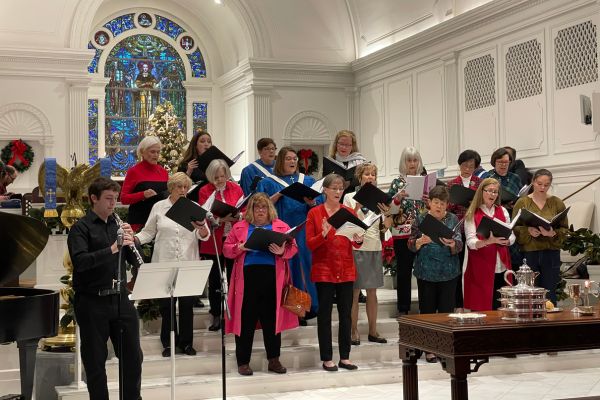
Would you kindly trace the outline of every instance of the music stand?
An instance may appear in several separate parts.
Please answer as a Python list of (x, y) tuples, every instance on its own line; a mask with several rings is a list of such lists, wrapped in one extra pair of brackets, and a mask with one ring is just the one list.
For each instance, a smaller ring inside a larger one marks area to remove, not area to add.
[(170, 298), (171, 316), (170, 344), (171, 376), (171, 400), (175, 400), (175, 340), (174, 321), (175, 315), (173, 308), (175, 297), (196, 296), (203, 292), (212, 266), (212, 260), (195, 260), (193, 261), (174, 261), (168, 262), (146, 263), (139, 270), (134, 289), (130, 297), (133, 300), (139, 300), (161, 298)]

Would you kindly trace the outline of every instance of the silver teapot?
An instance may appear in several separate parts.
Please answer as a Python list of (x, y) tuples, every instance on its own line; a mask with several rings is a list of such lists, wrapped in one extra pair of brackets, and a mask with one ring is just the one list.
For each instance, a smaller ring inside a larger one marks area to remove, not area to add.
[(513, 286), (507, 277), (511, 274), (515, 277), (518, 287), (535, 287), (535, 280), (541, 273), (534, 271), (526, 264), (525, 258), (522, 265), (517, 272), (510, 270), (506, 270), (504, 274), (504, 280), (509, 286)]

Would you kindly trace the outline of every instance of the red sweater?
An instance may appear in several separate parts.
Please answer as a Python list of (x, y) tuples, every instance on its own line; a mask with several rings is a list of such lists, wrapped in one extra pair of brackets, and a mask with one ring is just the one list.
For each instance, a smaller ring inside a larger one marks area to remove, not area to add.
[(131, 205), (138, 204), (135, 208), (136, 220), (140, 213), (144, 214), (145, 218), (142, 216), (144, 223), (131, 223), (132, 229), (137, 232), (143, 227), (152, 207), (155, 203), (163, 198), (160, 193), (156, 196), (146, 199), (143, 191), (134, 192), (137, 185), (143, 182), (167, 182), (169, 177), (167, 171), (161, 166), (157, 164), (152, 164), (142, 160), (128, 170), (122, 186), (120, 198), (122, 204), (129, 205), (131, 211)]
[[(458, 205), (450, 203), (449, 202), (447, 210), (451, 212), (457, 216), (459, 220), (463, 219), (466, 213), (467, 208), (461, 205)], [(481, 179), (475, 175), (472, 175), (470, 179), (469, 185), (469, 189), (476, 190), (481, 183)], [(463, 185), (462, 179), (460, 175), (459, 175), (447, 183), (448, 191), (454, 185)], [(464, 232), (464, 225), (462, 225), (460, 230)]]
[[(352, 251), (353, 247), (360, 247), (360, 245), (356, 245), (345, 236), (335, 235), (335, 228), (332, 227), (325, 238), (322, 236), (322, 220), (329, 217), (325, 209), (324, 203), (311, 209), (307, 214), (306, 232), (307, 246), (312, 252), (312, 259), (311, 280), (314, 282), (324, 282), (339, 283), (351, 281), (355, 281), (356, 277), (356, 270)], [(341, 205), (355, 215), (357, 214), (351, 208)]]
[[(201, 241), (200, 246), (200, 254), (222, 254), (224, 227), (224, 223), (221, 223), (218, 228), (215, 229), (214, 233), (214, 237), (217, 243), (218, 251), (215, 250), (214, 242), (212, 238), (207, 241)], [(235, 205), (240, 198), (244, 195), (243, 191), (237, 183), (231, 181), (227, 181), (222, 197), (220, 192), (216, 194), (215, 199), (222, 201), (230, 205)], [(199, 192), (199, 204), (203, 205), (216, 189), (212, 182), (202, 187)]]

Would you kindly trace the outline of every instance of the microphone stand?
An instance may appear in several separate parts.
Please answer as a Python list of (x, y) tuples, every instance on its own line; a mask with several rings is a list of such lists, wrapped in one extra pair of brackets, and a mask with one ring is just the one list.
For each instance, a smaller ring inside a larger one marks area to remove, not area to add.
[(119, 400), (123, 400), (123, 375), (124, 377), (123, 368), (123, 362), (122, 358), (123, 352), (123, 327), (121, 311), (122, 293), (122, 273), (123, 239), (123, 232), (120, 226), (117, 233), (118, 261), (118, 266), (116, 288), (112, 288), (117, 291), (118, 295), (117, 317), (118, 331), (119, 332), (118, 339), (118, 368), (119, 390)]
[(222, 399), (226, 400), (226, 358), (225, 335), (225, 313), (227, 313), (227, 319), (231, 319), (230, 311), (227, 304), (228, 286), (226, 268), (221, 267), (220, 256), (217, 250), (217, 241), (214, 232), (219, 225), (212, 215), (207, 215), (208, 224), (215, 248), (217, 263), (221, 279), (220, 278), (221, 288), (221, 318), (220, 322), (221, 326), (221, 347), (222, 379)]

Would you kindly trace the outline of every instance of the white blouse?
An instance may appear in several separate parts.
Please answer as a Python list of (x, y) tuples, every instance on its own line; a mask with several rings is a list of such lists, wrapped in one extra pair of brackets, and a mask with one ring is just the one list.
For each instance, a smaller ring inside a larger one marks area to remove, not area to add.
[[(465, 219), (464, 225), (466, 241), (467, 247), (472, 250), (476, 250), (476, 242), (481, 239), (477, 238), (475, 223), (474, 219), (469, 220)], [(499, 273), (504, 272), (506, 268), (501, 261), (499, 254), (497, 253), (495, 273)], [(494, 217), (494, 207), (488, 208), (483, 204), (479, 207), (486, 215), (492, 218)], [(506, 223), (510, 223), (510, 217), (507, 211), (504, 207), (501, 207), (503, 212)], [(509, 243), (510, 245), (514, 244), (516, 238), (513, 231), (509, 238)]]
[(155, 242), (152, 258), (152, 262), (175, 261), (191, 261), (200, 259), (198, 240), (206, 241), (210, 237), (210, 233), (204, 238), (200, 237), (198, 230), (191, 232), (164, 215), (172, 206), (170, 198), (158, 202), (153, 206), (148, 219), (143, 229), (135, 235), (139, 240), (141, 244), (150, 243), (154, 238)]

